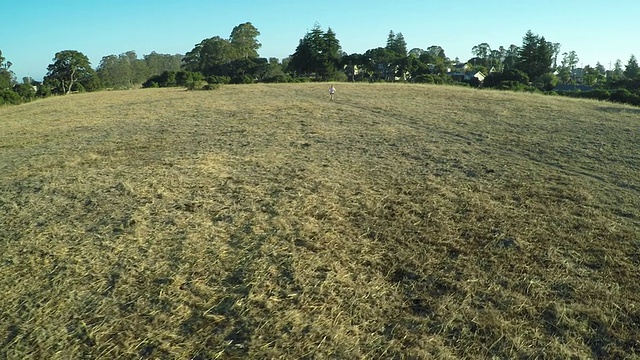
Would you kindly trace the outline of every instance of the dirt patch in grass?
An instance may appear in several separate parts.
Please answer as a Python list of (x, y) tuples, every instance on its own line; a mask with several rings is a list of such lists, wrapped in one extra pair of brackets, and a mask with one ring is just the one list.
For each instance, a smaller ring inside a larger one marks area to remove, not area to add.
[(215, 92), (189, 92), (173, 88), (85, 94), (54, 98), (0, 110), (0, 341), (0, 354), (7, 358), (449, 358), (621, 358), (640, 355), (640, 242), (640, 122), (631, 107), (582, 100), (448, 87), (383, 84), (341, 84), (334, 102), (327, 101), (325, 84), (226, 86)]

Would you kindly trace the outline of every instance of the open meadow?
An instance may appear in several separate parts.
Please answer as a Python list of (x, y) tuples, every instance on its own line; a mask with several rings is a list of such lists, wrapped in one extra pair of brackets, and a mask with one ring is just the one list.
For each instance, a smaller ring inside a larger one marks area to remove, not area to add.
[(336, 101), (328, 102), (328, 83), (224, 86), (217, 90), (152, 89), (75, 94), (0, 109), (0, 359), (248, 359), (530, 359), (640, 359), (640, 108), (604, 102), (446, 86), (382, 84), (337, 84)]

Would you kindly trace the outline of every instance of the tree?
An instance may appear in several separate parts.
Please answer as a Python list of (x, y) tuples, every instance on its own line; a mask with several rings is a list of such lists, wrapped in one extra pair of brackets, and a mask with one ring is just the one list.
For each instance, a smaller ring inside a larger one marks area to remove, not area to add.
[(544, 38), (533, 34), (531, 30), (528, 30), (523, 39), (523, 44), (518, 53), (518, 61), (515, 67), (528, 75), (529, 79), (534, 80), (544, 74), (551, 72), (552, 68), (553, 54), (553, 45)]
[(90, 76), (94, 71), (87, 56), (80, 52), (75, 50), (65, 50), (55, 54), (54, 62), (48, 66), (48, 72), (45, 78), (45, 82), (53, 85), (60, 93), (69, 94), (80, 79)]
[(512, 44), (508, 49), (504, 48), (502, 53), (503, 61), (503, 70), (515, 69), (519, 59), (518, 55), (520, 50), (518, 46)]
[(447, 57), (444, 50), (441, 46), (436, 45), (432, 45), (426, 49), (426, 52), (419, 56), (419, 60), (427, 65), (431, 68), (433, 73), (440, 74), (446, 73), (449, 65), (450, 61)]
[(637, 78), (640, 74), (640, 69), (636, 58), (635, 55), (631, 55), (631, 56), (627, 64), (623, 73), (626, 78), (632, 80)]
[(551, 48), (553, 55), (553, 69), (556, 69), (557, 67), (557, 61), (559, 53), (560, 53), (561, 45), (560, 43), (553, 43), (551, 44)]
[(423, 55), (426, 51), (420, 48), (412, 48), (408, 53), (409, 56), (414, 56), (418, 58)]
[(576, 51), (571, 51), (563, 53), (563, 58), (560, 65), (558, 69), (558, 75), (563, 84), (567, 84), (573, 81), (573, 76), (575, 68), (579, 61)]
[(160, 54), (153, 51), (149, 54), (143, 56), (148, 71), (151, 76), (158, 75), (166, 71), (176, 71), (180, 70), (183, 55), (177, 54), (172, 55), (170, 54)]
[(105, 86), (109, 88), (130, 88), (133, 82), (132, 79), (133, 69), (125, 54), (118, 55), (120, 56), (112, 55), (108, 55), (103, 57), (96, 71), (97, 71), (98, 75)]
[(436, 45), (431, 46), (427, 48), (427, 53), (435, 59), (437, 58), (446, 59), (447, 59), (444, 49), (440, 46)]
[(593, 86), (597, 84), (598, 82), (602, 80), (602, 76), (597, 68), (598, 67), (594, 68), (588, 65), (584, 67), (583, 72), (584, 72), (583, 76), (583, 80), (585, 84), (589, 86)]
[(187, 53), (183, 59), (183, 68), (188, 71), (201, 72), (206, 76), (215, 75), (222, 75), (223, 66), (235, 59), (233, 47), (229, 41), (218, 36), (215, 36), (211, 38), (205, 39), (195, 46), (193, 50)]
[(551, 73), (546, 73), (539, 77), (536, 82), (535, 86), (542, 90), (549, 91), (553, 90), (559, 82), (558, 78), (555, 74)]
[(390, 31), (388, 37), (387, 42), (386, 49), (397, 54), (399, 58), (406, 57), (407, 55), (407, 46), (406, 42), (402, 33), (400, 32), (396, 34), (392, 31)]
[(236, 53), (236, 59), (258, 58), (258, 53), (257, 51), (262, 45), (256, 40), (260, 33), (257, 28), (249, 22), (235, 26), (230, 35), (230, 43), (233, 47)]
[(487, 43), (482, 43), (478, 45), (477, 45), (472, 48), (472, 54), (474, 54), (477, 58), (481, 60), (481, 64), (477, 63), (473, 65), (482, 65), (486, 67), (489, 67), (489, 58), (491, 54), (492, 51), (490, 45)]
[(317, 22), (312, 29), (300, 40), (299, 44), (294, 53), (290, 56), (289, 67), (290, 69), (300, 75), (304, 75), (315, 74), (316, 79), (328, 79), (334, 76), (339, 65), (341, 54), (341, 47), (334, 31), (330, 28), (324, 33)]
[(394, 64), (397, 58), (397, 54), (385, 48), (379, 47), (377, 48), (368, 50), (363, 54), (366, 61), (365, 69), (369, 73), (373, 80), (377, 80), (392, 81), (395, 76), (394, 68)]
[(622, 61), (618, 58), (614, 64), (614, 69), (609, 72), (608, 80), (611, 82), (616, 82), (623, 79), (624, 73), (624, 72), (622, 68)]
[(6, 60), (2, 55), (2, 51), (0, 51), (0, 90), (11, 89), (15, 83), (15, 77), (14, 73), (10, 69), (12, 63)]

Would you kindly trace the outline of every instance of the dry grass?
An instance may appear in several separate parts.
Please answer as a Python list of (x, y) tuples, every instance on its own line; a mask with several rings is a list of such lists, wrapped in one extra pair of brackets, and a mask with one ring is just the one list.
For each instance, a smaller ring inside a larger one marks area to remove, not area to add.
[(327, 102), (326, 84), (227, 86), (216, 92), (189, 92), (170, 88), (74, 95), (0, 109), (0, 358), (96, 359), (129, 358), (227, 359), (232, 358), (456, 359), (467, 358), (636, 358), (640, 355), (640, 112), (635, 108), (591, 101), (446, 87), (396, 85), (340, 84), (335, 103)]

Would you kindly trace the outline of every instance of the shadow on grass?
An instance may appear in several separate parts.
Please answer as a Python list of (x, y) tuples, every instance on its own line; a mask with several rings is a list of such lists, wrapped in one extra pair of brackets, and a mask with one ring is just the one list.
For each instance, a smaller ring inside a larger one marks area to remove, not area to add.
[(639, 114), (640, 116), (640, 108), (625, 108), (610, 106), (601, 106), (597, 108), (599, 109), (598, 110), (605, 112), (612, 113), (620, 113)]

